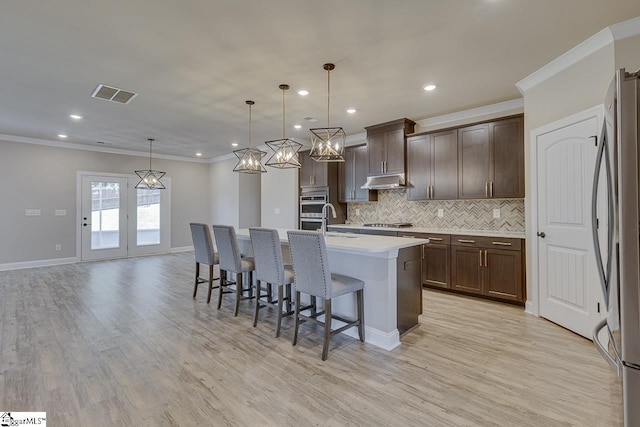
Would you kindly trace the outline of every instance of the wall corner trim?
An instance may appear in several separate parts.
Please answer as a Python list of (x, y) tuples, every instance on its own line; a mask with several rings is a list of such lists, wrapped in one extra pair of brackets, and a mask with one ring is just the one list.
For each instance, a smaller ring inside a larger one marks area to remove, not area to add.
[(531, 300), (527, 300), (525, 304), (525, 313), (538, 317), (534, 312), (534, 305), (532, 301)]

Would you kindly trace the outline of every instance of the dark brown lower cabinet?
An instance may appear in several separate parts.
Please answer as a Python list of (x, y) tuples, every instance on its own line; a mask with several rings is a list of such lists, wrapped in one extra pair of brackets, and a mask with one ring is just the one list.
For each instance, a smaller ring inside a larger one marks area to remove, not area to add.
[(525, 298), (522, 261), (523, 241), (519, 239), (512, 239), (466, 236), (452, 236), (451, 247), (452, 289), (467, 293), (477, 294), (493, 298), (519, 303), (523, 303)]
[(422, 281), (423, 285), (446, 289), (450, 288), (450, 235), (423, 233), (399, 232), (397, 237), (410, 237), (430, 239), (430, 243), (422, 245)]

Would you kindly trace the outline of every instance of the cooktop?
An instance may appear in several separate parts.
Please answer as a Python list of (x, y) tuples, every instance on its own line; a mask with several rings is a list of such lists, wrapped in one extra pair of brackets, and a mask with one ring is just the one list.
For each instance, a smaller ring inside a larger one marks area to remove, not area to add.
[(397, 223), (373, 223), (363, 224), (363, 226), (368, 227), (372, 227), (391, 228), (401, 228), (412, 227), (413, 225), (412, 223), (404, 222), (401, 222)]

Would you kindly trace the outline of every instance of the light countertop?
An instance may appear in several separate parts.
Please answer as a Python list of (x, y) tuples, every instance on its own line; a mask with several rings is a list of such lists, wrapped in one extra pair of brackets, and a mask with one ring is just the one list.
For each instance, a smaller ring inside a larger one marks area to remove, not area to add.
[[(403, 238), (399, 237), (345, 233), (332, 232), (328, 232), (325, 239), (326, 246), (328, 251), (337, 251), (364, 254), (379, 254), (388, 253), (390, 257), (396, 257), (399, 249), (429, 243), (428, 239)], [(249, 240), (249, 229), (239, 229), (236, 234), (239, 240)], [(288, 243), (287, 233), (288, 229), (278, 229), (280, 240), (283, 243)]]
[(404, 232), (419, 233), (430, 233), (456, 235), (464, 235), (484, 237), (513, 238), (525, 239), (525, 232), (519, 232), (486, 230), (444, 229), (438, 228), (416, 227), (365, 227), (361, 224), (332, 224), (328, 226), (338, 228), (349, 230), (350, 229), (380, 230)]

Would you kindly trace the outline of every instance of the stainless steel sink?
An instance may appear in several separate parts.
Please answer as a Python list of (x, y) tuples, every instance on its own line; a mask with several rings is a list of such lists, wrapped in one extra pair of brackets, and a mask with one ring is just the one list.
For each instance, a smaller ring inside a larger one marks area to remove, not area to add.
[(351, 239), (358, 238), (359, 236), (355, 234), (344, 233), (336, 232), (327, 232), (326, 235), (327, 237), (336, 238), (344, 238)]

